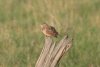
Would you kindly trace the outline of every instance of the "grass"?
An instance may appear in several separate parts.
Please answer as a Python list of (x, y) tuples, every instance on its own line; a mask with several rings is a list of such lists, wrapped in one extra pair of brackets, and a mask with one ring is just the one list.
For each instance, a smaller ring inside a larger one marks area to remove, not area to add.
[[(98, 0), (60, 0), (56, 1), (52, 0), (46, 1), (48, 0), (7, 0), (9, 1), (4, 0), (0, 0), (0, 67), (34, 67), (37, 60), (41, 52), (42, 48), (44, 44), (44, 35), (41, 31), (41, 29), (39, 25), (43, 23), (46, 23), (55, 27), (59, 33), (63, 36), (68, 35), (70, 39), (71, 38), (74, 38), (73, 42), (73, 46), (66, 54), (63, 58), (60, 63), (60, 67), (99, 67), (100, 65), (100, 21), (100, 1)], [(59, 41), (61, 38), (52, 38), (55, 40)]]

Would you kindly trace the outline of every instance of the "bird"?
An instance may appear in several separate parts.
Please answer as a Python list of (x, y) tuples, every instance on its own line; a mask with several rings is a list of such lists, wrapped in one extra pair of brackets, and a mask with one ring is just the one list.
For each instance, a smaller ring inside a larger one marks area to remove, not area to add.
[(45, 37), (49, 37), (53, 36), (57, 38), (58, 34), (60, 37), (61, 35), (60, 36), (59, 34), (53, 26), (50, 26), (45, 23), (41, 24), (43, 25), (40, 25), (43, 33), (47, 36)]

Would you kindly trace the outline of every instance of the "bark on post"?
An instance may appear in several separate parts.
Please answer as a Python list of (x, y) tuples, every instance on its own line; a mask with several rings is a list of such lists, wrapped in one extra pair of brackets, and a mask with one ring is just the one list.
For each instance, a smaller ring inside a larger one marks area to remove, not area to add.
[(72, 44), (72, 40), (74, 39), (70, 38), (66, 37), (68, 36), (64, 36), (64, 37), (55, 48), (56, 41), (55, 43), (52, 39), (53, 38), (47, 37), (49, 38), (45, 37), (45, 43), (39, 58), (38, 59), (36, 63), (35, 67), (58, 67), (59, 65), (59, 63), (61, 59), (67, 51), (71, 48)]

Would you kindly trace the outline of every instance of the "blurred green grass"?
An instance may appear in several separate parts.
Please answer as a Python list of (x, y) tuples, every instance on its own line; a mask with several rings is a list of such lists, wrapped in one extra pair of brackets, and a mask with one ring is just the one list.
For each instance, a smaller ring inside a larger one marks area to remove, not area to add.
[[(46, 0), (5, 0), (0, 0), (0, 67), (34, 67), (37, 60), (41, 52), (42, 48), (44, 44), (44, 35), (41, 31), (41, 29), (39, 25), (43, 23), (46, 23), (55, 27), (59, 33), (63, 36), (68, 35), (69, 38), (74, 38), (73, 42), (73, 46), (66, 54), (63, 58), (60, 63), (60, 67), (99, 67), (100, 65), (100, 21), (100, 0), (56, 0), (58, 1), (50, 0), (48, 1)], [(54, 40), (58, 41), (62, 38), (53, 38)]]

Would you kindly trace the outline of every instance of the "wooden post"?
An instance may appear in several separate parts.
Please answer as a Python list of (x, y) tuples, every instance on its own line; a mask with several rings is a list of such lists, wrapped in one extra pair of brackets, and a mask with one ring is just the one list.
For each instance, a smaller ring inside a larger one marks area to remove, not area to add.
[(61, 59), (67, 51), (71, 48), (72, 44), (72, 40), (74, 39), (70, 38), (66, 37), (68, 36), (64, 36), (64, 37), (55, 48), (56, 41), (55, 43), (52, 39), (53, 38), (47, 37), (49, 38), (45, 37), (45, 43), (41, 53), (36, 63), (35, 67), (58, 67), (59, 65), (59, 63)]

